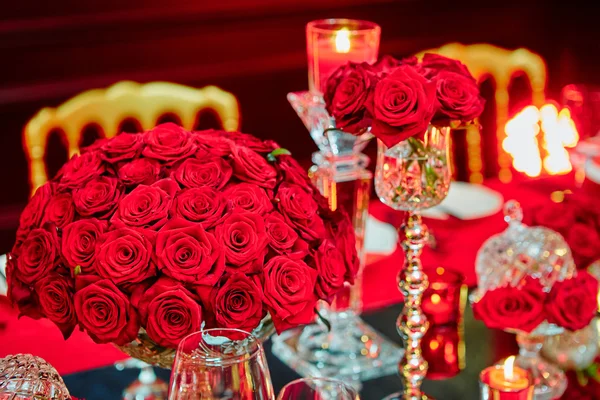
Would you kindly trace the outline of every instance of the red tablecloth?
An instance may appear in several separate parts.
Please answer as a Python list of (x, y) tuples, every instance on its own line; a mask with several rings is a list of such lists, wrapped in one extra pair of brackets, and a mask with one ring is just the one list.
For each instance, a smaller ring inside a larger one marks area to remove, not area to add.
[[(75, 331), (68, 341), (64, 341), (59, 331), (51, 322), (44, 320), (37, 321), (26, 317), (17, 320), (17, 314), (5, 301), (0, 303), (0, 357), (10, 354), (21, 353), (31, 353), (42, 357), (54, 366), (61, 375), (108, 365), (127, 357), (111, 345), (97, 345), (83, 332)], [(436, 238), (437, 246), (435, 250), (426, 249), (422, 258), (424, 265), (442, 265), (448, 269), (457, 270), (464, 274), (469, 285), (475, 284), (474, 264), (476, 253), (484, 241), (492, 235), (505, 229), (506, 225), (500, 212), (492, 216), (470, 221), (463, 221), (452, 217), (447, 220), (426, 219), (426, 223)], [(396, 284), (396, 275), (403, 262), (402, 250), (398, 249), (393, 255), (386, 257), (369, 256), (364, 274), (363, 284), (365, 309), (374, 309), (395, 303), (401, 299)], [(571, 188), (573, 180), (568, 177), (513, 183), (504, 185), (494, 181), (485, 184), (502, 193), (505, 199), (516, 199), (524, 205), (531, 205), (542, 199), (554, 190)], [(372, 201), (370, 212), (378, 219), (399, 226), (403, 215), (376, 201)]]

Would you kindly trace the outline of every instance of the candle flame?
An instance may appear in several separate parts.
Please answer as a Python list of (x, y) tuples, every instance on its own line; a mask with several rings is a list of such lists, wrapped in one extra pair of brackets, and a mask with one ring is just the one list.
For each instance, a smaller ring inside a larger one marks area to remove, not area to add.
[(506, 359), (504, 365), (504, 377), (506, 381), (513, 381), (514, 379), (514, 368), (515, 356), (511, 356)]
[(350, 31), (346, 28), (342, 28), (336, 32), (335, 41), (335, 48), (338, 53), (349, 53), (351, 45), (350, 40)]
[(441, 299), (441, 297), (437, 294), (433, 294), (431, 297), (431, 302), (435, 305), (440, 303)]

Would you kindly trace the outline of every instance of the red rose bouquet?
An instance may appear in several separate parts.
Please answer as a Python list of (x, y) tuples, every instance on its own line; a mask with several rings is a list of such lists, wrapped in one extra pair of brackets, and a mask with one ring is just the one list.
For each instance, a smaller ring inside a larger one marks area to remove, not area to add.
[(585, 271), (579, 271), (575, 277), (561, 281), (555, 283), (549, 292), (545, 292), (538, 280), (530, 277), (523, 280), (520, 285), (516, 287), (506, 286), (487, 291), (472, 307), (476, 318), (482, 320), (489, 328), (508, 329), (530, 333), (545, 321), (566, 329), (573, 331), (587, 327), (596, 314), (597, 308), (598, 282), (592, 275)]
[(478, 85), (466, 67), (458, 61), (438, 55), (427, 53), (420, 62), (415, 57), (399, 60), (386, 56), (374, 65), (350, 63), (337, 69), (327, 81), (324, 98), (328, 112), (335, 119), (336, 127), (349, 133), (360, 134), (370, 127), (372, 134), (390, 147), (410, 137), (424, 133), (430, 124), (456, 127), (464, 123), (469, 123), (480, 115), (483, 110), (484, 100), (480, 95)]
[(142, 134), (122, 134), (110, 140), (100, 140), (66, 163), (54, 179), (38, 189), (21, 215), (17, 238), (7, 264), (9, 297), (23, 315), (52, 320), (67, 338), (77, 325), (99, 343), (129, 344), (143, 332), (158, 346), (174, 349), (184, 336), (205, 327), (237, 328), (252, 332), (268, 314), (278, 332), (313, 321), (317, 301), (331, 299), (347, 281), (352, 281), (358, 266), (352, 225), (346, 215), (330, 210), (326, 201), (310, 183), (305, 172), (287, 151), (270, 141), (262, 141), (247, 134), (216, 131), (189, 132), (173, 124), (164, 124)]

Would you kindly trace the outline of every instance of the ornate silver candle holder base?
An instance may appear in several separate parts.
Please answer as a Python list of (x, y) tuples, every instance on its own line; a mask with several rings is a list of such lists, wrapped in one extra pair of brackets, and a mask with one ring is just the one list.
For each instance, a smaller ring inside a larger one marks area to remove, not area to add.
[(402, 350), (364, 322), (357, 315), (350, 311), (343, 312), (330, 312), (324, 317), (328, 319), (331, 325), (331, 330), (323, 324), (316, 324), (284, 332), (280, 335), (273, 337), (273, 353), (287, 365), (303, 376), (326, 377), (340, 379), (347, 383), (352, 383), (355, 387), (360, 388), (360, 382), (393, 374), (397, 371), (397, 366), (402, 354)]

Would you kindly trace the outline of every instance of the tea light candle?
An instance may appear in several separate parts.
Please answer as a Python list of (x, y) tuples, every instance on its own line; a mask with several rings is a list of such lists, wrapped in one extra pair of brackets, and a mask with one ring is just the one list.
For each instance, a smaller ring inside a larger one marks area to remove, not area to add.
[(464, 276), (457, 272), (446, 269), (442, 267), (436, 267), (438, 268), (425, 270), (430, 283), (422, 298), (422, 308), (428, 319), (432, 325), (438, 325), (457, 324), (462, 317), (466, 304), (468, 287), (464, 284)]
[(307, 51), (309, 70), (309, 90), (313, 93), (322, 94), (327, 80), (332, 73), (339, 67), (349, 62), (359, 63), (364, 62), (372, 63), (377, 61), (380, 36), (380, 28), (377, 24), (367, 21), (344, 19), (329, 19), (309, 22), (306, 27), (307, 41)]
[(511, 356), (505, 360), (504, 364), (487, 368), (483, 370), (480, 376), (481, 396), (482, 399), (507, 400), (532, 400), (534, 388), (529, 372), (521, 368), (514, 366), (515, 357)]

